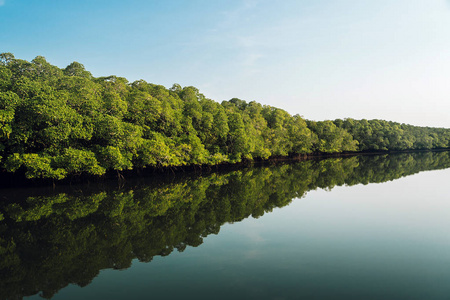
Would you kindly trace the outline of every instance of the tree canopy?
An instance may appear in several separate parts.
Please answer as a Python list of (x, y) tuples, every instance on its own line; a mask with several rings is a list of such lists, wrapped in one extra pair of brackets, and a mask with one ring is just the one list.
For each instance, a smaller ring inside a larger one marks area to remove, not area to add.
[(118, 76), (94, 77), (80, 62), (74, 62), (62, 69), (47, 62), (44, 57), (38, 56), (30, 62), (16, 58), (10, 53), (2, 53), (0, 57), (0, 171), (5, 172), (22, 172), (28, 178), (41, 178), (62, 179), (68, 176), (83, 174), (98, 176), (109, 170), (119, 171), (150, 167), (173, 167), (189, 165), (212, 165), (281, 156), (316, 153), (335, 153), (349, 151), (369, 151), (448, 148), (450, 144), (450, 129), (420, 127), (379, 120), (362, 120), (308, 121), (298, 115), (293, 116), (284, 110), (255, 102), (249, 102), (236, 98), (220, 103), (207, 98), (194, 86), (182, 87), (176, 83), (170, 88), (139, 80), (131, 83), (126, 79)]

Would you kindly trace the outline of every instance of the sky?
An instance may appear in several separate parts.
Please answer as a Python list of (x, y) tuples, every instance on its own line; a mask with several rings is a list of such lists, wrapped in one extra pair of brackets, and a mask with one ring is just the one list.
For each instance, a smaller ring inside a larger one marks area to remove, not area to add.
[(450, 0), (257, 0), (76, 0), (0, 0), (0, 52), (11, 52), (18, 58), (30, 61), (37, 56), (43, 56), (52, 64), (62, 68), (74, 61), (81, 62), (95, 77), (115, 75), (127, 78), (131, 82), (139, 79), (170, 87), (176, 82), (183, 86), (195, 86), (208, 98), (220, 102), (234, 97), (277, 107), (310, 120), (333, 120), (337, 118), (382, 119), (422, 126), (443, 127), (450, 128)]

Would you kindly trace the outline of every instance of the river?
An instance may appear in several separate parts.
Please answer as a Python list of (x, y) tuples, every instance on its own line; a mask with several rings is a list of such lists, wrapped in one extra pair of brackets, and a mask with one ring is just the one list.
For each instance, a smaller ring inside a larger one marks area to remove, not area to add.
[(151, 299), (450, 299), (450, 152), (423, 152), (401, 154), (356, 156), (247, 167), (236, 171), (205, 174), (180, 174), (79, 185), (38, 188), (5, 189), (1, 190), (0, 217), (0, 299)]

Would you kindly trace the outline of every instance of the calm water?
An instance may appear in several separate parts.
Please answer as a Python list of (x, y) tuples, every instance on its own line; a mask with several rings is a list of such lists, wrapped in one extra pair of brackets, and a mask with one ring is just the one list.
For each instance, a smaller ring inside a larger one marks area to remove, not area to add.
[(450, 152), (380, 156), (365, 156), (250, 168), (233, 172), (194, 177), (130, 180), (120, 187), (117, 183), (86, 186), (58, 187), (55, 191), (46, 189), (3, 190), (0, 212), (0, 299), (40, 298), (65, 299), (376, 299), (450, 299)]

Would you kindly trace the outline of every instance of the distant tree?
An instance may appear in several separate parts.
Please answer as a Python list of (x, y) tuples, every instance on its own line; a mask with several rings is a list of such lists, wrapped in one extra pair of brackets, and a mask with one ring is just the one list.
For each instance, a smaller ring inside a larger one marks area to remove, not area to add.
[(73, 62), (67, 66), (63, 71), (64, 75), (82, 77), (90, 79), (92, 78), (92, 74), (90, 72), (86, 71), (84, 65), (80, 63), (76, 62)]

